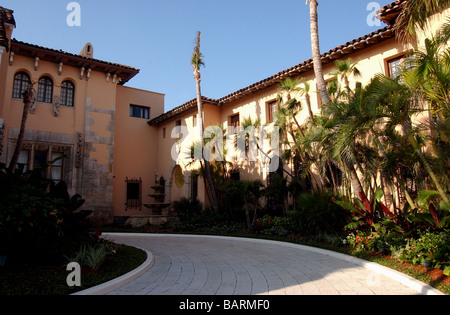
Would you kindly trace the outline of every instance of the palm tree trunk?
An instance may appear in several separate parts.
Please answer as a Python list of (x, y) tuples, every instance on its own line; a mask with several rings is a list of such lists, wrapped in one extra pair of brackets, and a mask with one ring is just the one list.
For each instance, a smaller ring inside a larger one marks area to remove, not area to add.
[[(401, 189), (405, 195), (407, 201), (411, 208), (412, 209), (416, 208), (415, 204), (408, 192), (403, 182), (395, 171), (394, 170), (395, 177), (397, 181), (397, 182), (400, 186)], [(384, 158), (387, 159), (387, 155), (380, 141), (376, 135), (373, 129), (372, 128), (371, 132), (375, 135), (374, 139), (376, 143)]]
[(309, 93), (305, 93), (305, 98), (308, 110), (309, 115), (311, 119), (311, 122), (314, 123), (314, 115), (312, 110), (310, 97)]
[(204, 161), (205, 167), (205, 172), (206, 180), (209, 192), (214, 209), (215, 213), (219, 213), (219, 205), (215, 189), (214, 183), (212, 178), (210, 162), (204, 158), (203, 153), (205, 146), (205, 140), (203, 136), (204, 129), (203, 116), (203, 106), (201, 96), (200, 78), (196, 79), (197, 98), (198, 116), (198, 123), (202, 146), (202, 156)]
[(9, 166), (9, 171), (13, 173), (16, 168), (22, 147), (23, 142), (24, 138), (27, 119), (29, 110), (34, 99), (33, 83), (30, 83), (27, 90), (23, 94), (24, 105), (20, 129), (15, 149), (12, 159)]
[(191, 63), (193, 67), (193, 72), (196, 83), (197, 102), (198, 114), (198, 121), (199, 133), (201, 141), (202, 147), (202, 159), (204, 160), (205, 168), (205, 174), (208, 188), (210, 193), (211, 199), (215, 213), (219, 213), (219, 205), (211, 172), (210, 162), (204, 158), (205, 140), (203, 136), (204, 130), (203, 111), (203, 107), (201, 93), (201, 87), (200, 83), (201, 81), (200, 66), (204, 64), (202, 60), (202, 55), (200, 51), (200, 42), (201, 32), (198, 32), (196, 40), (196, 44), (192, 58)]
[(350, 174), (350, 178), (354, 192), (355, 196), (359, 196), (360, 193), (364, 193), (363, 187), (360, 181), (355, 168), (353, 165), (349, 165), (348, 167)]
[(310, 17), (311, 37), (312, 53), (313, 59), (314, 69), (317, 85), (321, 98), (322, 104), (325, 105), (331, 102), (330, 98), (327, 91), (327, 86), (324, 77), (322, 65), (319, 40), (318, 21), (318, 12), (317, 10), (318, 4), (317, 0), (308, 0), (310, 5)]

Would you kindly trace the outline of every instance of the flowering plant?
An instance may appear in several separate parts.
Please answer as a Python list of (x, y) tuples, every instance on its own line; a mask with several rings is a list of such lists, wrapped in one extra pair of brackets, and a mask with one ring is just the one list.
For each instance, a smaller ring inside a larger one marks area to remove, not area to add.
[(401, 260), (409, 262), (413, 264), (422, 264), (425, 259), (429, 260), (434, 268), (440, 268), (450, 265), (450, 231), (446, 230), (439, 232), (432, 232), (429, 230), (419, 231), (418, 239), (409, 239), (401, 257)]
[(374, 249), (375, 245), (376, 238), (373, 237), (373, 235), (368, 235), (358, 234), (356, 235), (352, 233), (347, 236), (347, 240), (349, 244), (358, 250), (370, 250)]

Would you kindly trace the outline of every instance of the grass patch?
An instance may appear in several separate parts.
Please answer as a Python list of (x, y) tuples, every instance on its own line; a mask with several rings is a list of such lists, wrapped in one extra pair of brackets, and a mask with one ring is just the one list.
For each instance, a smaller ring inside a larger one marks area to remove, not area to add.
[(69, 287), (65, 281), (70, 272), (66, 270), (66, 265), (23, 265), (8, 264), (4, 267), (0, 268), (0, 295), (67, 295), (87, 289), (106, 282), (125, 274), (139, 267), (147, 258), (146, 253), (142, 250), (133, 247), (122, 245), (115, 255), (108, 255), (104, 262), (98, 271), (95, 271), (83, 268), (81, 274), (81, 287)]

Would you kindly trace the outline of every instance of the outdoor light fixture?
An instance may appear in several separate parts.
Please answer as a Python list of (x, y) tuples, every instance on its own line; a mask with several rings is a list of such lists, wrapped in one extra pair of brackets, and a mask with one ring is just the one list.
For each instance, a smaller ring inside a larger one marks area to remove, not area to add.
[(36, 56), (34, 65), (34, 69), (36, 72), (39, 64), (39, 62), (40, 58), (38, 57), (37, 58)]

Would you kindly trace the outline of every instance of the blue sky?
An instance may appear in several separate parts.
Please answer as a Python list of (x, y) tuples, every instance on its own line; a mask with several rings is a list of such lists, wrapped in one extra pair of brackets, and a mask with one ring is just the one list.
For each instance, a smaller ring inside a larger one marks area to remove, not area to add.
[[(202, 95), (213, 98), (220, 98), (311, 58), (309, 19), (309, 6), (302, 0), (143, 0), (78, 0), (81, 10), (81, 26), (70, 27), (67, 23), (67, 6), (72, 0), (1, 0), (0, 6), (14, 10), (17, 26), (13, 35), (17, 40), (78, 54), (87, 42), (92, 42), (94, 49), (94, 58), (139, 68), (141, 72), (126, 85), (166, 94), (166, 111), (178, 106), (196, 97), (195, 84), (190, 63), (197, 31), (202, 31), (201, 50), (205, 58), (206, 67), (202, 69)], [(361, 0), (319, 0), (319, 20), (321, 51), (325, 52), (355, 38), (366, 35), (386, 25), (368, 25), (367, 18), (370, 13), (367, 9), (369, 3), (375, 2), (382, 6), (390, 3), (394, 0), (365, 1)]]

